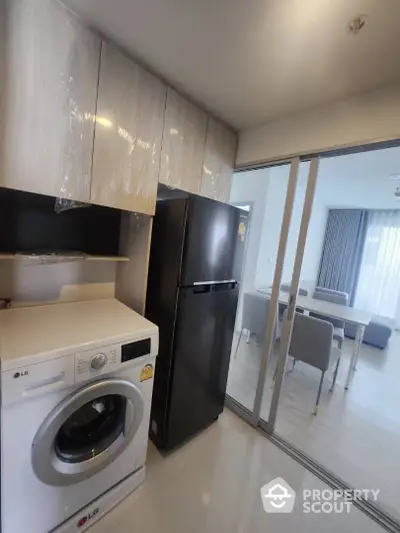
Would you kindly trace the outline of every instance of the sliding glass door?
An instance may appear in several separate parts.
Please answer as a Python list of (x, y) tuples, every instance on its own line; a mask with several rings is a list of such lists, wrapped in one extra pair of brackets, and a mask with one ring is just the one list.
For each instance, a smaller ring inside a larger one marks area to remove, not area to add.
[(400, 482), (396, 468), (400, 443), (400, 366), (399, 362), (400, 334), (397, 330), (400, 319), (400, 208), (396, 194), (396, 184), (382, 183), (381, 175), (400, 158), (400, 149), (390, 149), (381, 154), (377, 151), (301, 162), (299, 166), (297, 185), (304, 184), (294, 199), (289, 232), (281, 232), (281, 241), (287, 239), (285, 255), (280, 254), (276, 264), (276, 280), (270, 292), (271, 305), (278, 303), (279, 336), (270, 350), (272, 321), (268, 321), (264, 355), (259, 367), (259, 376), (252, 413), (252, 422), (277, 437), (321, 469), (333, 474), (341, 485), (347, 485), (355, 489), (375, 489), (377, 498), (370, 502), (379, 516), (400, 526), (400, 515), (397, 504)]
[[(293, 199), (292, 215), (288, 223), (286, 232), (282, 231), (281, 236), (282, 252), (279, 257), (276, 266), (276, 279), (271, 296), (272, 305), (277, 307), (276, 321), (279, 335), (274, 344), (276, 356), (271, 356), (275, 351), (271, 350), (264, 360), (259, 377), (253, 418), (254, 422), (264, 422), (263, 427), (270, 433), (274, 432), (277, 414), (281, 401), (283, 382), (287, 364), (290, 344), (294, 322), (298, 292), (303, 293), (305, 284), (309, 288), (314, 283), (312, 275), (317, 269), (317, 265), (307, 265), (303, 269), (303, 260), (307, 234), (309, 224), (317, 177), (319, 160), (315, 158), (308, 162), (302, 162), (297, 166), (298, 181), (297, 194)], [(302, 272), (305, 279), (300, 284)]]
[(381, 150), (305, 160), (294, 159), (281, 165), (235, 174), (231, 200), (247, 212), (245, 257), (240, 296), (228, 381), (228, 404), (249, 422), (276, 436), (304, 458), (309, 458), (314, 466), (333, 475), (340, 486), (378, 491), (372, 507), (382, 521), (400, 527), (400, 516), (397, 499), (400, 489), (400, 479), (397, 473), (400, 426), (400, 331), (400, 188), (395, 181), (400, 175), (392, 174), (400, 158), (400, 147)]
[[(239, 301), (227, 387), (228, 404), (255, 426), (259, 423), (261, 417), (268, 421), (268, 431), (273, 432), (283, 379), (283, 370), (287, 357), (293, 323), (293, 319), (303, 260), (303, 253), (318, 171), (318, 158), (303, 162), (296, 158), (287, 164), (239, 173), (234, 176), (231, 199), (231, 203), (239, 207), (243, 206), (249, 216), (246, 231), (246, 246)], [(317, 263), (305, 267), (306, 277), (316, 278)]]
[(277, 359), (277, 340), (280, 335), (280, 325), (278, 315), (277, 296), (283, 273), (284, 256), (288, 240), (291, 218), (299, 188), (297, 177), (300, 163), (297, 158), (289, 163), (271, 167), (234, 174), (231, 196), (231, 203), (243, 209), (247, 215), (247, 221), (241, 230), (246, 241), (239, 300), (227, 387), (228, 404), (256, 425), (259, 414), (260, 374), (267, 375), (272, 379), (273, 373), (273, 364)]

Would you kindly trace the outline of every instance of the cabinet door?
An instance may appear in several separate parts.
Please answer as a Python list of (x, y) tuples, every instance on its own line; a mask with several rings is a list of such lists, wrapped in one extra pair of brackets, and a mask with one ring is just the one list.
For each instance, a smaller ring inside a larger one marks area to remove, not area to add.
[(159, 181), (169, 186), (194, 193), (200, 193), (202, 166), (204, 151), (207, 119), (207, 115), (171, 89), (168, 89), (165, 116), (160, 173)]
[(201, 189), (201, 194), (207, 197), (215, 199), (224, 202), (229, 202), (232, 175), (236, 157), (237, 143), (237, 137), (234, 132), (221, 123), (210, 117), (208, 121), (205, 152), (204, 156), (203, 171)]
[(166, 89), (162, 83), (109, 43), (103, 42), (102, 46), (93, 163), (91, 201), (94, 203), (146, 214), (154, 214), (157, 190), (164, 111), (165, 107)]
[(60, 5), (52, 0), (14, 0), (7, 2), (5, 42), (5, 123), (2, 165), (0, 176), (0, 186), (89, 202), (93, 143), (95, 107), (96, 103), (100, 46), (100, 39), (83, 26)]

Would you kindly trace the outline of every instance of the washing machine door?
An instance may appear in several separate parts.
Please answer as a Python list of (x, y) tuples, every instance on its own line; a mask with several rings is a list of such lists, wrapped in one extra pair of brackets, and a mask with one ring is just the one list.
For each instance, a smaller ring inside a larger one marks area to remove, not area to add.
[(71, 485), (90, 477), (106, 467), (122, 453), (132, 440), (137, 432), (143, 417), (144, 404), (141, 392), (134, 384), (126, 380), (110, 378), (88, 384), (65, 399), (48, 415), (37, 432), (32, 445), (32, 466), (37, 477), (46, 484), (60, 486)]

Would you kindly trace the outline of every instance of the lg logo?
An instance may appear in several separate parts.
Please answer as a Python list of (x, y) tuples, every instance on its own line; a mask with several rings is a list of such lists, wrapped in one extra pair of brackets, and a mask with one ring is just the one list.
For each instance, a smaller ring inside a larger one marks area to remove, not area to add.
[(15, 373), (13, 377), (15, 378), (15, 379), (20, 377), (27, 376), (28, 374), (28, 370), (23, 370), (25, 371), (17, 372)]
[(99, 508), (95, 508), (92, 512), (87, 515), (83, 517), (78, 521), (77, 526), (78, 528), (82, 527), (90, 520), (98, 514), (99, 510)]

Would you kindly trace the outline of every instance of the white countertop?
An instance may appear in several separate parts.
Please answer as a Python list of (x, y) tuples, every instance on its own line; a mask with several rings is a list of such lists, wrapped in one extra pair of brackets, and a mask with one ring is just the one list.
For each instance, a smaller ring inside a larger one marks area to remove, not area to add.
[(0, 359), (1, 371), (9, 368), (12, 360), (21, 359), (21, 363), (25, 364), (49, 359), (49, 353), (53, 358), (75, 352), (77, 348), (89, 349), (100, 344), (106, 345), (134, 337), (139, 330), (145, 335), (157, 333), (157, 327), (149, 321), (114, 298), (100, 300), (59, 304), (12, 309), (0, 311)]
[[(298, 295), (296, 302), (296, 307), (323, 315), (330, 318), (336, 318), (345, 322), (365, 326), (369, 324), (372, 317), (371, 313), (361, 310), (313, 298), (309, 295), (306, 296)], [(288, 304), (290, 296), (288, 292), (280, 292), (279, 297), (279, 303)], [(259, 292), (267, 296), (271, 295), (271, 289), (258, 289)]]

